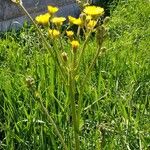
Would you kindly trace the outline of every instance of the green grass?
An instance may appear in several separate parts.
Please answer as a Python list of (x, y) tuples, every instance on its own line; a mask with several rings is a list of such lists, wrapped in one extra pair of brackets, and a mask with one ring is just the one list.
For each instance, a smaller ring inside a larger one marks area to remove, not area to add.
[[(95, 64), (94, 69), (91, 73), (84, 92), (82, 107), (83, 110), (80, 130), (81, 132), (81, 149), (96, 150), (148, 150), (150, 147), (150, 102), (150, 43), (150, 2), (147, 0), (131, 0), (119, 2), (115, 10), (111, 12), (111, 20), (109, 24), (109, 37), (105, 44), (108, 50), (105, 55), (99, 58)], [(44, 104), (49, 111), (62, 133), (69, 148), (73, 150), (72, 139), (73, 137), (72, 132), (73, 130), (71, 126), (72, 119), (69, 115), (70, 109), (67, 98), (67, 92), (61, 80), (60, 75), (49, 53), (41, 46), (41, 42), (36, 33), (34, 27), (28, 28), (25, 27), (19, 32), (12, 31), (1, 35), (0, 44), (0, 142), (0, 148), (7, 150), (32, 150), (53, 150), (62, 149), (61, 145), (55, 132), (53, 127), (49, 122), (44, 113), (42, 113), (41, 108), (34, 95), (33, 91), (36, 89), (41, 93)], [(81, 75), (92, 57), (92, 52), (95, 42), (91, 40), (86, 51), (85, 58), (82, 62), (82, 66)], [(34, 79), (33, 87), (29, 88), (26, 81), (29, 76)], [(66, 44), (66, 49), (70, 49)]]

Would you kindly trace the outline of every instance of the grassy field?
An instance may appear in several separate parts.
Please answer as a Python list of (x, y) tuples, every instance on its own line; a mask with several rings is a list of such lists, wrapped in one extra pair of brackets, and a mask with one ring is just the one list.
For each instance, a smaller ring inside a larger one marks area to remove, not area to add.
[[(150, 0), (121, 0), (115, 8), (111, 7), (111, 19), (109, 23), (109, 36), (104, 44), (107, 49), (106, 53), (97, 59), (94, 69), (90, 74), (83, 94), (82, 109), (80, 124), (80, 150), (146, 150), (150, 149), (150, 41)], [(43, 112), (41, 107), (34, 94), (35, 89), (39, 91), (42, 97), (43, 103), (54, 120), (62, 134), (66, 144), (70, 150), (74, 149), (73, 137), (72, 118), (70, 115), (70, 105), (68, 101), (67, 93), (55, 63), (52, 59), (50, 54), (44, 49), (35, 28), (31, 26), (30, 28), (25, 27), (18, 32), (13, 31), (0, 34), (0, 149), (9, 150), (58, 150), (63, 148), (54, 130), (54, 128), (48, 118)], [(81, 76), (87, 68), (92, 57), (93, 48), (96, 42), (91, 38), (86, 49), (80, 72)], [(66, 51), (70, 50), (66, 42)]]

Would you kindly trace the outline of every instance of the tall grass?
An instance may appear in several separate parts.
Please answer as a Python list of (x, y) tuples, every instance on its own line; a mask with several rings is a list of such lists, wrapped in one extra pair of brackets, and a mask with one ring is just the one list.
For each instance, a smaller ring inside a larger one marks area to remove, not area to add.
[[(108, 50), (106, 54), (100, 57), (95, 64), (94, 69), (90, 74), (83, 94), (82, 109), (82, 118), (80, 128), (80, 133), (81, 149), (98, 150), (102, 149), (111, 150), (115, 149), (120, 150), (125, 149), (130, 150), (147, 150), (150, 146), (150, 124), (149, 120), (150, 116), (150, 53), (150, 22), (149, 18), (150, 10), (150, 4), (148, 0), (139, 1), (129, 0), (127, 1), (120, 1), (114, 11), (111, 12), (111, 20), (109, 24), (109, 38), (105, 44)], [(7, 150), (25, 149), (53, 150), (62, 149), (62, 146), (58, 139), (53, 126), (43, 112), (42, 109), (33, 93), (34, 88), (39, 90), (42, 97), (44, 105), (47, 109), (61, 131), (65, 141), (69, 149), (73, 149), (74, 143), (70, 142), (73, 138), (73, 130), (70, 124), (72, 123), (72, 117), (69, 115), (70, 109), (67, 96), (68, 94), (64, 86), (56, 66), (56, 63), (52, 60), (51, 56), (42, 46), (34, 27), (27, 28), (25, 27), (19, 32), (12, 31), (1, 35), (0, 46), (0, 142), (0, 148)], [(82, 61), (82, 68), (81, 75), (86, 70), (93, 53), (93, 47), (95, 47), (95, 41), (91, 38), (85, 53), (85, 57)], [(70, 48), (66, 45), (66, 51)]]

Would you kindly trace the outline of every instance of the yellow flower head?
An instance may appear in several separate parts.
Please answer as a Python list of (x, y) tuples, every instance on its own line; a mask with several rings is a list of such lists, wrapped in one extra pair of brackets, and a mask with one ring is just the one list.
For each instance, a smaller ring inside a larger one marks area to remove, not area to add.
[(69, 21), (72, 25), (73, 24), (81, 26), (83, 23), (81, 19), (82, 18), (75, 18), (71, 16), (68, 16)]
[(81, 19), (82, 18), (77, 18), (79, 19), (74, 20), (73, 24), (81, 26), (83, 23)]
[(97, 22), (94, 20), (90, 20), (87, 25), (87, 28), (92, 29), (94, 28)]
[(71, 43), (73, 50), (76, 50), (79, 46), (79, 42), (77, 40), (73, 40)]
[(70, 30), (71, 31), (66, 31), (66, 33), (68, 37), (72, 37), (74, 34), (74, 32)]
[(20, 0), (10, 0), (13, 2), (18, 4), (23, 2)]
[(50, 21), (53, 23), (57, 25), (62, 25), (62, 23), (67, 19), (63, 17), (55, 17)]
[(71, 23), (75, 22), (73, 21), (77, 19), (71, 16), (68, 16), (69, 22)]
[(58, 37), (60, 34), (60, 32), (58, 30), (54, 29), (55, 30), (49, 29), (48, 31), (50, 36), (54, 38)]
[(35, 19), (37, 23), (43, 25), (47, 25), (49, 22), (49, 18), (51, 17), (49, 13), (45, 13), (47, 14), (43, 14), (36, 17)]
[(48, 12), (52, 15), (56, 13), (59, 9), (57, 7), (51, 6), (50, 5), (46, 8), (48, 8)]
[(100, 16), (104, 14), (104, 9), (100, 7), (94, 6), (86, 6), (83, 11), (85, 13), (88, 15), (93, 16)]

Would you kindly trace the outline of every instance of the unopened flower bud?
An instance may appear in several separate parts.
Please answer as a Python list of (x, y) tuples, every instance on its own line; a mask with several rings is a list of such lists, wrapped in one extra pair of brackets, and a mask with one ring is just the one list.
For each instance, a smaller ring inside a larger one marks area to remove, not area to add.
[(108, 25), (106, 24), (110, 21), (110, 17), (108, 16), (106, 16), (103, 22), (104, 25)]
[(100, 45), (103, 43), (104, 37), (106, 33), (106, 31), (104, 27), (105, 26), (101, 26), (97, 28), (96, 37), (97, 43)]
[(81, 13), (80, 16), (81, 20), (84, 22), (86, 19), (86, 14), (85, 13)]
[(28, 88), (33, 86), (35, 83), (35, 81), (33, 77), (29, 76), (26, 78), (26, 83)]
[(68, 56), (66, 52), (64, 52), (60, 55), (62, 55), (62, 58), (64, 62), (67, 62), (68, 58)]
[(42, 99), (41, 98), (40, 93), (38, 91), (34, 91), (36, 92), (33, 94), (35, 94), (35, 98), (38, 100)]
[(107, 48), (106, 50), (106, 47), (102, 47), (101, 50), (102, 53), (106, 52)]

